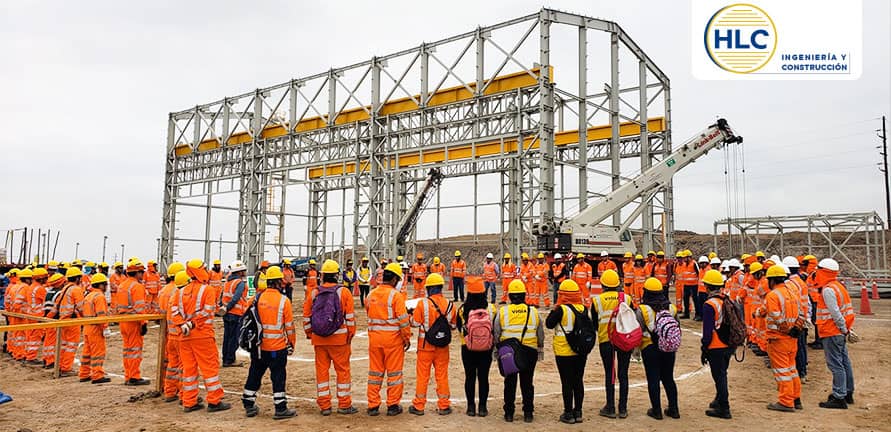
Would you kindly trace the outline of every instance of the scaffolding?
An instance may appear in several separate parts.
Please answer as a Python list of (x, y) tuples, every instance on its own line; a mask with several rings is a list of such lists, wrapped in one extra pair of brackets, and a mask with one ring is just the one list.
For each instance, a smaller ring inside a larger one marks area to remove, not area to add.
[[(760, 250), (777, 254), (781, 257), (809, 254), (822, 258), (829, 257), (836, 259), (841, 264), (846, 275), (870, 280), (891, 278), (884, 223), (875, 211), (862, 213), (820, 214), (797, 216), (776, 216), (726, 219), (715, 221), (713, 234), (715, 250), (718, 251), (721, 244), (726, 245), (720, 251), (726, 251), (730, 255), (737, 255), (745, 251)], [(789, 239), (792, 235), (798, 238), (791, 245)], [(727, 230), (719, 234), (719, 228)]]
[[(395, 253), (394, 229), (430, 168), (439, 168), (445, 176), (444, 187), (458, 178), (469, 177), (465, 194), (472, 202), (442, 204), (439, 189), (426, 212), (434, 218), (434, 235), (438, 240), (444, 212), (460, 209), (476, 240), (481, 219), (500, 221), (501, 252), (533, 251), (534, 244), (529, 234), (532, 223), (570, 217), (638, 172), (661, 160), (671, 149), (670, 80), (617, 23), (544, 8), (529, 15), (400, 51), (169, 114), (161, 242), (162, 263), (174, 259), (176, 242), (203, 242), (206, 260), (210, 258), (212, 243), (235, 245), (235, 254), (253, 268), (266, 257), (316, 256), (348, 249), (369, 255), (374, 263)], [(644, 251), (657, 246), (673, 252), (673, 199), (670, 185), (647, 205), (635, 225)], [(179, 207), (203, 209), (203, 237), (178, 235), (178, 225), (202, 227), (200, 221), (180, 222)], [(237, 225), (227, 239), (211, 237), (211, 221), (218, 212), (237, 213)], [(215, 197), (226, 194), (237, 196), (237, 205), (221, 205)], [(495, 201), (480, 200), (480, 192), (499, 191)], [(328, 228), (329, 222), (340, 227), (339, 244)]]

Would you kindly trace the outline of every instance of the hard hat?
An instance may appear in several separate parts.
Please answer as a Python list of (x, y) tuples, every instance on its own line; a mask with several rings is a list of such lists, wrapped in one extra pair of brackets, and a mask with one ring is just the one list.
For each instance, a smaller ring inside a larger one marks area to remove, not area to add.
[(562, 255), (560, 253), (556, 253), (555, 255), (554, 253), (554, 259), (562, 259)]
[(712, 259), (718, 256), (717, 255), (715, 252), (709, 252), (708, 257), (710, 259)]
[(367, 256), (363, 256), (362, 260), (360, 261), (369, 261), (369, 258)]
[(789, 267), (786, 265), (781, 263), (777, 265), (777, 266), (782, 268), (787, 276), (791, 275), (791, 271)]
[(781, 263), (782, 261), (779, 256), (775, 255), (773, 255), (768, 259), (776, 264)]
[(321, 269), (321, 273), (326, 274), (335, 274), (339, 273), (340, 269), (339, 268), (339, 264), (335, 261), (330, 259), (326, 259), (323, 263)]
[(75, 267), (70, 267), (70, 268), (66, 270), (65, 277), (66, 278), (78, 277), (83, 275), (82, 271), (79, 269)]
[(104, 274), (102, 273), (98, 273), (90, 277), (90, 284), (94, 286), (98, 284), (105, 283), (109, 282), (108, 281), (108, 277)]
[(700, 256), (698, 260), (699, 263), (709, 263), (709, 259), (705, 256)]
[(576, 258), (583, 258), (586, 256), (582, 253), (578, 253), (576, 256)]
[(175, 286), (180, 287), (180, 288), (188, 284), (192, 280), (189, 276), (186, 271), (180, 271), (175, 274), (174, 278), (174, 282)]
[(78, 259), (75, 260), (71, 262), (72, 265), (82, 265), (82, 261)]
[(113, 265), (114, 268), (123, 267), (123, 263), (120, 261), (116, 261)]
[(53, 275), (48, 278), (47, 284), (51, 286), (56, 286), (61, 284), (66, 278), (59, 273), (54, 273)]
[(658, 292), (663, 290), (663, 286), (661, 282), (655, 278), (651, 277), (647, 278), (644, 284), (644, 289), (647, 291)]
[(747, 253), (743, 253), (740, 258), (741, 261), (744, 261), (753, 256)]
[(353, 260), (351, 259), (347, 259), (346, 264), (348, 266), (353, 265)]
[(47, 269), (40, 267), (33, 269), (33, 277), (35, 278), (39, 278), (46, 277), (48, 274)]
[(265, 274), (267, 280), (275, 280), (283, 278), (283, 272), (279, 266), (271, 266), (266, 270)]
[(429, 287), (434, 286), (440, 286), (444, 285), (444, 280), (442, 276), (438, 273), (430, 273), (426, 279), (425, 286)]
[(398, 266), (400, 265), (396, 263), (390, 263), (385, 267), (385, 271), (388, 271), (393, 273), (399, 277), (399, 278), (403, 278), (404, 273), (403, 272), (402, 267)]
[(530, 259), (529, 258), (529, 255), (527, 253), (523, 252), (521, 255), (521, 259), (526, 260)]
[[(148, 260), (147, 263), (147, 265), (153, 265), (157, 264), (155, 260)], [(95, 264), (91, 265), (93, 263), (91, 262), (86, 264), (89, 266), (93, 266)]]
[(310, 265), (315, 265), (316, 263), (316, 261), (314, 259), (310, 259), (308, 263)]
[(416, 254), (416, 258), (417, 260), (421, 260), (424, 259), (424, 254), (421, 252), (420, 252)]
[(57, 261), (53, 260), (52, 260), (47, 263), (47, 268), (50, 269), (54, 269), (52, 270), (58, 269), (58, 267), (59, 263)]
[(383, 265), (387, 263), (389, 261), (385, 258), (381, 258), (380, 263), (381, 264)]
[(733, 258), (728, 261), (728, 267), (732, 268), (734, 267), (738, 268), (741, 267), (740, 261), (735, 258)]
[(605, 257), (609, 256), (609, 253), (607, 251), (603, 250), (604, 251), (601, 251), (600, 255), (601, 257)]
[(663, 257), (665, 256), (665, 252), (660, 250), (656, 253), (657, 257), (661, 256)]
[(626, 252), (624, 255), (625, 258), (632, 258), (633, 256), (632, 252)]
[(754, 255), (757, 257), (765, 257), (765, 255), (763, 251), (756, 251), (756, 253)]
[(683, 258), (684, 256), (684, 255), (683, 251), (678, 251), (675, 256), (677, 257), (675, 258)]
[(188, 261), (186, 265), (188, 269), (198, 269), (204, 267), (204, 262), (200, 259), (195, 258)]
[(749, 273), (753, 274), (763, 269), (764, 267), (761, 263), (757, 262), (753, 262), (755, 263), (750, 264), (749, 271)]
[(685, 256), (688, 257), (692, 257), (692, 251), (688, 249), (685, 249), (684, 252)]
[(817, 259), (816, 258), (814, 255), (805, 255), (803, 258), (803, 260), (813, 261)]
[(141, 271), (145, 269), (144, 265), (137, 259), (138, 260), (133, 260), (129, 261), (126, 270), (128, 272), (136, 272)]
[(409, 269), (409, 265), (405, 262), (403, 261), (398, 263), (401, 268), (405, 271), (405, 270)]
[(721, 259), (716, 256), (714, 257), (712, 257), (709, 262), (711, 264), (721, 264)]
[(796, 258), (791, 256), (788, 256), (783, 259), (782, 263), (791, 269), (792, 268), (798, 268), (801, 266)]
[(824, 269), (832, 271), (838, 272), (840, 268), (838, 262), (831, 258), (825, 258), (820, 260), (817, 267)]
[(454, 253), (455, 258), (456, 257), (460, 257), (461, 256), (461, 252), (460, 250), (456, 250)]
[(257, 282), (256, 287), (258, 291), (261, 291), (267, 289), (268, 285), (265, 275), (261, 274), (259, 275)]
[(543, 252), (539, 252), (537, 255), (537, 258), (540, 259), (544, 259), (545, 257), (545, 256)]
[[(263, 268), (267, 268), (270, 266), (270, 262), (268, 260), (264, 260), (260, 263), (260, 267)], [(314, 260), (310, 260), (311, 262), (311, 264), (315, 264), (315, 262)]]
[(168, 266), (167, 271), (167, 276), (170, 277), (175, 277), (176, 274), (181, 271), (185, 271), (185, 265), (180, 262), (173, 262)]
[(237, 272), (244, 271), (248, 270), (246, 265), (243, 261), (239, 260), (236, 260), (231, 263), (229, 267), (231, 272)]
[(493, 259), (494, 257), (492, 253), (487, 253), (486, 256), (487, 259)]
[(214, 260), (213, 260), (212, 264), (215, 265), (221, 265), (221, 261), (220, 259), (216, 259)]
[(723, 260), (720, 265), (720, 268), (724, 270), (730, 269), (729, 268), (729, 260)]
[(655, 251), (651, 250), (647, 252), (647, 256), (652, 255), (656, 256), (655, 255)]
[(291, 265), (292, 263), (292, 261), (291, 260), (286, 258), (286, 259), (283, 260), (283, 263), (286, 265)]
[(515, 279), (510, 282), (508, 289), (508, 294), (514, 294), (525, 293), (526, 289), (524, 284), (520, 279)]
[(511, 257), (510, 253), (505, 253), (503, 257), (503, 259), (511, 259)]
[(31, 269), (25, 268), (27, 269), (21, 270), (18, 273), (18, 277), (21, 278), (31, 278), (33, 277), (33, 273)]
[(440, 264), (441, 262), (440, 258), (438, 256), (433, 258), (433, 263), (436, 264)]
[(645, 258), (640, 254), (638, 254), (634, 256), (635, 260), (642, 260)]
[(579, 287), (577, 283), (571, 279), (566, 279), (560, 283), (558, 290), (566, 292), (579, 292)]
[(787, 274), (780, 264), (769, 267), (766, 273), (766, 277), (769, 278), (779, 277), (784, 278), (788, 275)]
[(7, 272), (7, 276), (16, 276), (18, 275), (19, 271), (17, 268), (14, 268)]
[(59, 265), (63, 268), (64, 268), (68, 269), (66, 268), (70, 267), (70, 263), (68, 262), (64, 262)]
[(609, 269), (601, 273), (600, 279), (601, 285), (610, 288), (614, 288), (618, 287), (620, 283), (620, 279), (618, 274), (615, 270)]
[(103, 261), (99, 265), (100, 268), (106, 268), (106, 270), (109, 266), (108, 263)]
[(396, 257), (396, 261), (399, 262), (403, 261), (404, 259), (405, 258), (401, 255), (400, 255)]
[(718, 287), (722, 287), (724, 284), (724, 278), (718, 270), (711, 269), (711, 270), (706, 271), (702, 279), (703, 284)]

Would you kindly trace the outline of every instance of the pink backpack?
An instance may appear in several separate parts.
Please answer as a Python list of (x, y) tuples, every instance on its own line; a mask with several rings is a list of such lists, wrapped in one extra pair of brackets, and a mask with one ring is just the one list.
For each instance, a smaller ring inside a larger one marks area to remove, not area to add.
[(619, 293), (618, 299), (619, 304), (613, 311), (608, 324), (608, 332), (609, 340), (615, 349), (626, 352), (630, 352), (639, 345), (642, 339), (642, 330), (634, 311), (624, 300), (624, 293)]
[(492, 349), (493, 345), (493, 319), (490, 315), (487, 309), (476, 309), (469, 312), (467, 323), (465, 329), (465, 344), (469, 351), (488, 351)]

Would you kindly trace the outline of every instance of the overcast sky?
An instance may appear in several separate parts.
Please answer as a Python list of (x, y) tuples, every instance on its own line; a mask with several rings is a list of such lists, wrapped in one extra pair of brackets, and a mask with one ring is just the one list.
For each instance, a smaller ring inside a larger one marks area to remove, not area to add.
[[(594, 1), (490, 2), (452, 0), (433, 8), (425, 2), (157, 1), (7, 2), (0, 17), (0, 93), (3, 203), (0, 230), (27, 227), (62, 230), (57, 257), (69, 258), (80, 241), (80, 257), (99, 258), (103, 235), (109, 236), (107, 260), (126, 243), (126, 256), (153, 257), (160, 226), (167, 113), (199, 104), (388, 53), (537, 11), (542, 6), (618, 21), (672, 80), (674, 142), (680, 142), (721, 114), (746, 138), (747, 189), (745, 213), (750, 216), (865, 211), (885, 212), (876, 133), (881, 115), (891, 112), (889, 53), (889, 1), (864, 0), (864, 71), (858, 81), (783, 81), (773, 82), (697, 81), (690, 72), (690, 7), (679, 2)], [(713, 156), (682, 171), (675, 180), (677, 228), (711, 233), (712, 221), (727, 216), (721, 155)]]

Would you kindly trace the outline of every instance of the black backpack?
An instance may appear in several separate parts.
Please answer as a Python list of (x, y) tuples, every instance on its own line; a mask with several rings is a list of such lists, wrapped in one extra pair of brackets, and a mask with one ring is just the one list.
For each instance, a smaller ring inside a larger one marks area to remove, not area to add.
[(582, 355), (587, 355), (592, 351), (598, 338), (592, 321), (588, 315), (588, 311), (586, 307), (582, 312), (577, 311), (575, 307), (571, 305), (567, 305), (569, 310), (573, 312), (575, 319), (573, 329), (567, 333), (563, 328), (562, 323), (560, 326), (564, 333), (568, 344), (571, 350), (577, 354)]
[[(436, 347), (445, 347), (449, 345), (451, 341), (451, 334), (452, 328), (448, 321), (446, 314), (443, 314), (434, 301), (428, 297), (429, 302), (436, 309), (438, 316), (426, 331), (425, 338), (425, 344), (429, 342), (432, 345)], [(453, 307), (450, 301), (446, 311), (448, 314)]]
[(259, 295), (258, 293), (252, 300), (251, 305), (244, 314), (238, 340), (239, 346), (250, 353), (255, 353), (258, 357), (260, 354), (260, 346), (262, 339), (262, 325), (259, 317), (257, 304)]
[(720, 340), (732, 348), (734, 348), (745, 344), (747, 331), (745, 322), (743, 316), (743, 306), (725, 296), (722, 300), (723, 318), (721, 325), (716, 331)]

